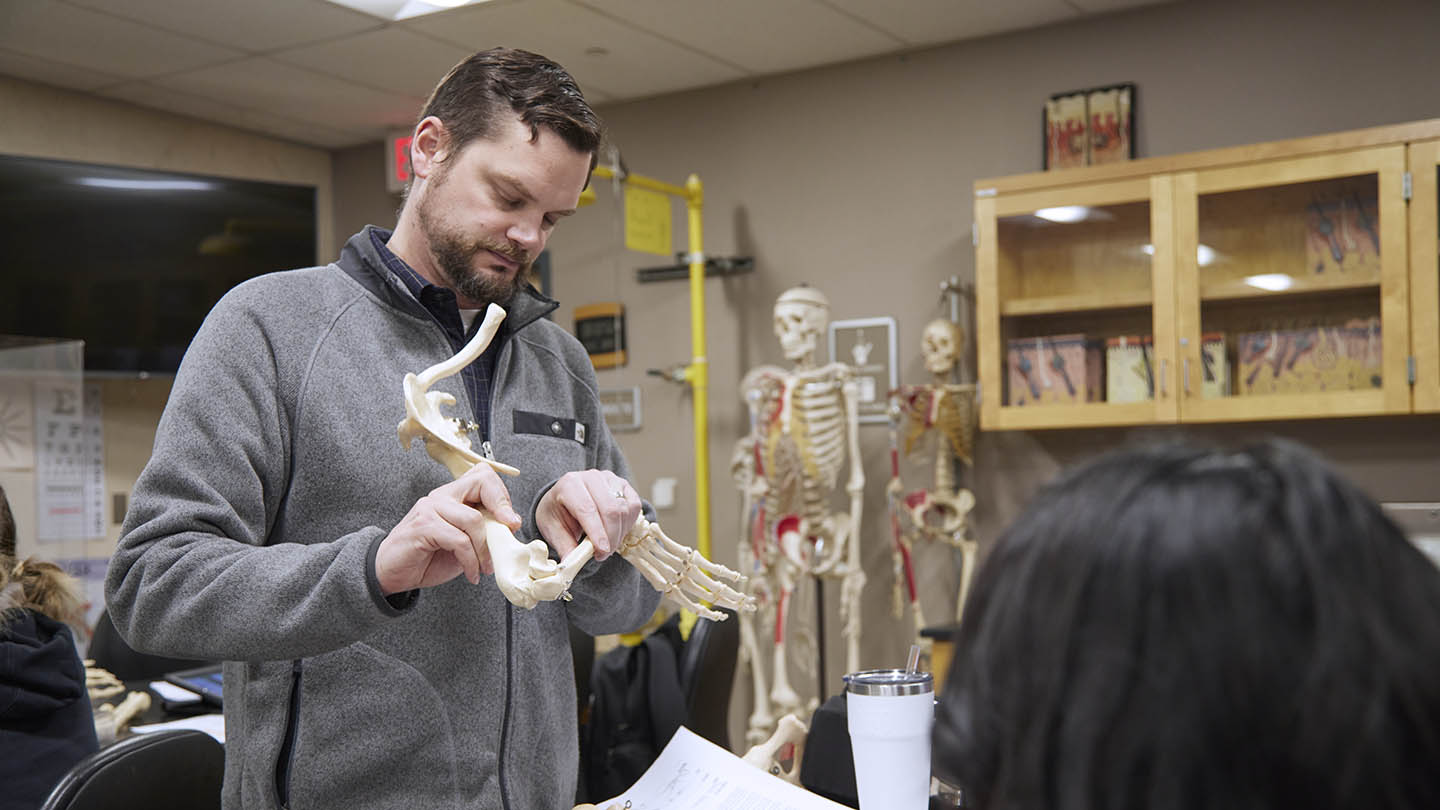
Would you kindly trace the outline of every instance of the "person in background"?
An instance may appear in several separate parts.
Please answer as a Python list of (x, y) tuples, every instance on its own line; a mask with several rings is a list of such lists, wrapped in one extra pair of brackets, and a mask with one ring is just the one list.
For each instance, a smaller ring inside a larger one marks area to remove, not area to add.
[(1184, 445), (1115, 451), (1068, 473), (1047, 487), (999, 540), (979, 572), (933, 732), (937, 775), (962, 787), (969, 807), (987, 810), (1419, 810), (1440, 805), (1440, 573), (1370, 499), (1307, 450), (1274, 440), (1235, 452)]
[(0, 810), (31, 810), (40, 806), (56, 783), (80, 760), (99, 748), (82, 662), (74, 640), (76, 629), (84, 625), (84, 600), (79, 583), (55, 564), (31, 559), (16, 561), (17, 529), (4, 490), (0, 487), (0, 787)]
[[(560, 220), (573, 213), (596, 161), (602, 127), (567, 71), (537, 54), (499, 47), (466, 58), (440, 82), (418, 117), (409, 154), (413, 180), (393, 232), (371, 226), (352, 236), (335, 264), (262, 276), (231, 290), (211, 312), (184, 356), (160, 423), (152, 456), (138, 480), (107, 577), (107, 606), (116, 628), (138, 651), (224, 661), (225, 808), (491, 808), (549, 810), (574, 798), (578, 768), (577, 717), (568, 621), (590, 634), (627, 632), (651, 617), (660, 597), (635, 569), (613, 553), (642, 510), (621, 451), (605, 426), (590, 358), (577, 340), (544, 316), (558, 306), (528, 284), (529, 269)], [(483, 463), (456, 480), (420, 448), (406, 449), (395, 438), (404, 411), (402, 380), (452, 356), (473, 336), (492, 302), (509, 312), (489, 350), (458, 375), (441, 381), (478, 450), (522, 469), (505, 482)], [(597, 551), (569, 589), (573, 599), (515, 609), (496, 588), (485, 546), (482, 508), (523, 537), (543, 537), (560, 557), (587, 536)]]

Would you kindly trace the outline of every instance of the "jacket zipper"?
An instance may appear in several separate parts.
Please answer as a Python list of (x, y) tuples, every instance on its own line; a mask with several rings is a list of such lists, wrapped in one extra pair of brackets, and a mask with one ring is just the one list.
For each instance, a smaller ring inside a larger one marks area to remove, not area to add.
[(498, 778), (501, 794), (502, 808), (510, 808), (508, 785), (505, 766), (513, 689), (512, 645), (513, 641), (513, 606), (507, 601), (505, 605), (506, 631), (505, 635), (506, 675), (505, 697), (499, 750), (497, 754)]
[[(505, 691), (500, 740), (497, 755), (497, 776), (500, 790), (502, 810), (507, 810), (511, 807), (506, 770), (506, 756), (510, 722), (513, 690), (513, 607), (507, 599), (504, 603), (505, 611)], [(493, 436), (496, 414), (495, 404), (498, 398), (504, 357), (511, 348), (508, 341), (501, 346), (495, 365), (495, 372), (492, 378), (489, 392), (491, 423), (489, 433)], [(496, 460), (491, 439), (489, 435), (482, 440), (481, 448), (485, 457), (490, 460)]]
[(277, 760), (277, 767), (275, 777), (278, 803), (281, 810), (289, 810), (290, 802), (291, 779), (295, 755), (295, 745), (298, 734), (299, 714), (301, 701), (302, 659), (295, 659), (292, 664), (291, 679), (291, 688), (288, 704), (286, 730)]

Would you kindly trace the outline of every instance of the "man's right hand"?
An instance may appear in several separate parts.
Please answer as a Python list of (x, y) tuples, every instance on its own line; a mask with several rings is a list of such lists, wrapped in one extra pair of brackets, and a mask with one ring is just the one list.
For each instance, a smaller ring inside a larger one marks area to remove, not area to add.
[(508, 492), (497, 473), (486, 464), (478, 464), (458, 480), (437, 488), (417, 502), (381, 543), (376, 554), (376, 573), (382, 593), (386, 596), (417, 588), (426, 588), (446, 582), (463, 573), (471, 583), (478, 583), (481, 574), (493, 574), (493, 568), (486, 543), (484, 510), (513, 531), (520, 529), (522, 519), (512, 506)]

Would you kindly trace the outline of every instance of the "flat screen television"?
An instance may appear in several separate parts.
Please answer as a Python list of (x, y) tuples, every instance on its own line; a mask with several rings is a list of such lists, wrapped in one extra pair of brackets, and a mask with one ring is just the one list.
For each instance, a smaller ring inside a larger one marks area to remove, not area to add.
[(316, 264), (316, 204), (314, 187), (0, 155), (0, 235), (5, 246), (0, 268), (0, 341), (39, 337), (83, 340), (86, 373), (135, 374), (172, 374), (205, 315), (227, 290), (254, 275)]

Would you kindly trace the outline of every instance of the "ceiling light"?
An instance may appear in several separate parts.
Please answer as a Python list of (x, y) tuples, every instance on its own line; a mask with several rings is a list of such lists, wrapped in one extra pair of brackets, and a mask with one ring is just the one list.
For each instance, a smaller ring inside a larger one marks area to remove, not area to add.
[(387, 20), (399, 20), (416, 17), (463, 6), (478, 4), (489, 0), (329, 0), (329, 2)]
[(205, 191), (214, 189), (216, 185), (208, 181), (175, 179), (167, 180), (153, 180), (89, 177), (82, 177), (72, 181), (77, 184), (92, 187), (128, 190), (161, 191)]
[(1283, 274), (1261, 274), (1243, 278), (1245, 284), (1264, 290), (1277, 292), (1289, 289), (1295, 281), (1291, 276)]

